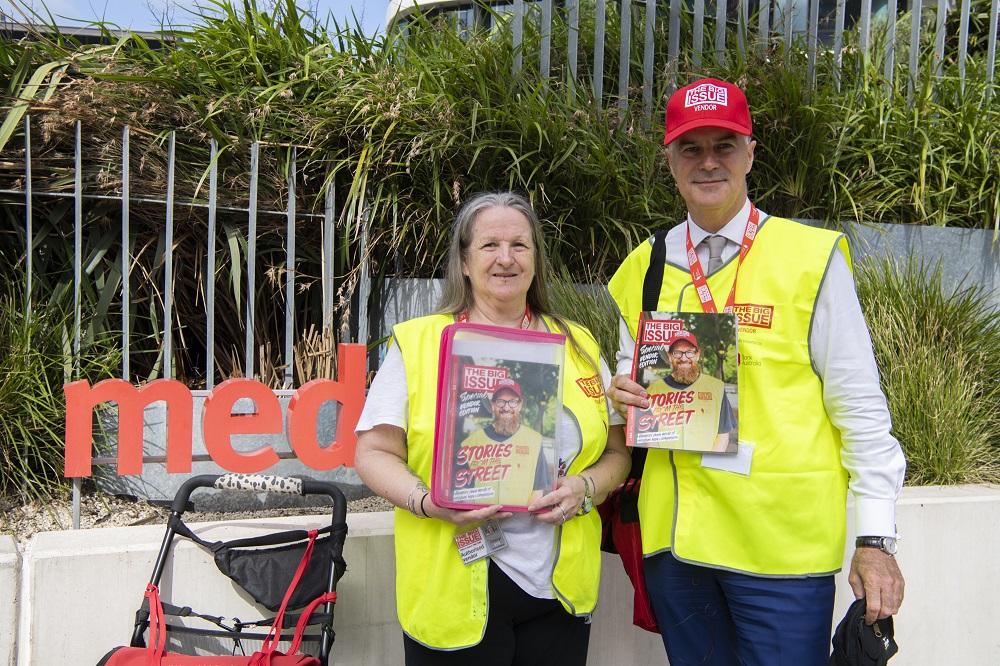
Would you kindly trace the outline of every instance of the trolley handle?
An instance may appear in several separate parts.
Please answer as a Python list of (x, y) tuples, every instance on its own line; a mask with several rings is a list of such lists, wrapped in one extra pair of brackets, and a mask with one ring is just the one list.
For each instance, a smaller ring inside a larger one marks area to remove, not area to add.
[(329, 496), (334, 501), (335, 514), (342, 511), (345, 515), (340, 522), (346, 517), (346, 499), (341, 489), (332, 483), (271, 475), (230, 473), (222, 475), (201, 475), (190, 478), (181, 487), (175, 497), (171, 506), (171, 511), (181, 514), (185, 511), (191, 494), (196, 488), (208, 487), (223, 490), (233, 490), (251, 492), (264, 492), (302, 495), (321, 494)]

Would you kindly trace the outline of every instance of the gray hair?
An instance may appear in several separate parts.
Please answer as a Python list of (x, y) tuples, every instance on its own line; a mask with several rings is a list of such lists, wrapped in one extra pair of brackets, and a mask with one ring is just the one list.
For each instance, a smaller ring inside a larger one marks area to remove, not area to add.
[(444, 289), (436, 311), (440, 314), (457, 314), (470, 310), (475, 302), (470, 280), (462, 271), (475, 230), (475, 224), (480, 214), (485, 210), (497, 207), (508, 207), (522, 213), (529, 223), (534, 251), (534, 277), (526, 296), (527, 303), (533, 314), (547, 316), (552, 319), (559, 333), (566, 335), (570, 348), (595, 372), (599, 372), (599, 365), (580, 345), (565, 319), (553, 311), (548, 290), (549, 277), (551, 273), (540, 221), (529, 200), (522, 194), (512, 191), (476, 193), (465, 202), (456, 216), (453, 226), (444, 281)]

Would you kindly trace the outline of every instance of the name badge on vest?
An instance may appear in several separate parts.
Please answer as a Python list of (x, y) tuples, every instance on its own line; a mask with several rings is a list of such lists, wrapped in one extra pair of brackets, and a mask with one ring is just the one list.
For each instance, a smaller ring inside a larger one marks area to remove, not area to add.
[(502, 549), (508, 546), (499, 521), (495, 520), (490, 520), (482, 525), (455, 536), (454, 539), (459, 550), (463, 563), (467, 565)]
[(738, 450), (735, 456), (706, 453), (702, 455), (702, 467), (712, 469), (729, 472), (748, 477), (750, 473), (753, 453), (755, 444), (741, 439), (738, 443)]

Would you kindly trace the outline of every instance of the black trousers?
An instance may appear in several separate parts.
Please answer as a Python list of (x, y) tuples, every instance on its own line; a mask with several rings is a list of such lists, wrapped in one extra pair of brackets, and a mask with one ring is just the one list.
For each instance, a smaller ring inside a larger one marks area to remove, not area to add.
[(437, 650), (424, 646), (404, 634), (405, 666), (586, 666), (591, 625), (583, 618), (570, 615), (557, 600), (535, 598), (524, 592), (495, 563), (490, 563), (488, 579), (489, 593), (489, 611), (483, 641), (469, 648), (451, 651)]

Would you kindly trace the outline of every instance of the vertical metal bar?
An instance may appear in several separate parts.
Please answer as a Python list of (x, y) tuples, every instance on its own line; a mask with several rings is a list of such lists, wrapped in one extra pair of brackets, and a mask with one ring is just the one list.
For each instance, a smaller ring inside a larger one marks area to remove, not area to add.
[(841, 75), (843, 52), (843, 41), (845, 14), (845, 0), (837, 0), (835, 21), (834, 56), (835, 67), (834, 72), (837, 90), (839, 91), (841, 87)]
[(169, 137), (168, 167), (167, 175), (165, 248), (164, 297), (164, 341), (163, 370), (162, 375), (167, 378), (174, 378), (174, 366), (172, 350), (173, 282), (174, 190), (176, 134), (172, 131)]
[(746, 54), (746, 44), (749, 27), (749, 6), (750, 0), (740, 0), (739, 23), (737, 32), (738, 38), (738, 48), (741, 59), (745, 58)]
[(944, 52), (946, 33), (946, 28), (945, 24), (948, 2), (948, 0), (938, 0), (937, 15), (935, 49), (935, 75), (940, 76), (943, 70), (944, 58)]
[(322, 271), (323, 281), (323, 327), (332, 331), (334, 327), (333, 315), (335, 292), (334, 288), (335, 268), (335, 198), (334, 177), (332, 173), (326, 185), (324, 214)]
[(656, 16), (656, 0), (646, 0), (645, 13), (645, 25), (642, 90), (644, 110), (644, 126), (647, 130), (650, 126), (652, 115), (652, 100), (655, 48), (654, 39), (654, 31)]
[(522, 53), (523, 31), (524, 0), (514, 0), (514, 12), (512, 20), (512, 44), (514, 51), (513, 75), (517, 76), (522, 70)]
[(700, 67), (702, 62), (704, 27), (704, 8), (705, 0), (694, 0), (694, 4), (693, 8), (694, 14), (693, 25), (692, 62), (695, 68)]
[(872, 0), (861, 0), (860, 29), (859, 37), (860, 45), (860, 51), (863, 57), (863, 61), (867, 62), (867, 57), (869, 53), (871, 38), (871, 26)]
[(790, 63), (791, 58), (793, 31), (793, 14), (794, 8), (793, 4), (794, 0), (784, 0), (784, 5), (782, 9), (783, 34), (783, 46), (786, 65)]
[(551, 68), (550, 63), (552, 28), (552, 0), (542, 0), (541, 5), (541, 29), (540, 52), (540, 76), (543, 78), (549, 78)]
[(883, 72), (886, 83), (886, 92), (891, 91), (894, 79), (895, 61), (895, 47), (897, 39), (897, 0), (888, 0), (887, 11), (887, 25), (886, 48), (885, 60)]
[(360, 218), (359, 222), (362, 230), (361, 239), (361, 253), (362, 257), (358, 287), (358, 336), (356, 342), (367, 345), (369, 334), (369, 310), (368, 306), (371, 290), (370, 249), (369, 245), (370, 231), (370, 209), (366, 200), (359, 212)]
[(72, 523), (73, 529), (80, 529), (81, 525), (81, 506), (82, 478), (80, 477), (74, 477), (72, 484)]
[(567, 82), (571, 96), (575, 93), (578, 70), (578, 59), (580, 16), (580, 0), (568, 0), (568, 17), (569, 23), (567, 41), (567, 49), (568, 77)]
[(283, 387), (287, 389), (292, 387), (293, 380), (293, 342), (295, 309), (294, 305), (295, 271), (295, 233), (296, 229), (295, 220), (296, 167), (297, 151), (296, 147), (292, 145), (289, 165), (288, 182), (287, 228), (286, 271), (286, 286), (285, 337), (284, 362), (285, 366)]
[(959, 44), (958, 51), (958, 62), (960, 82), (960, 90), (964, 94), (965, 85), (966, 63), (968, 52), (968, 46), (970, 15), (970, 0), (962, 0), (960, 14)]
[[(78, 119), (75, 128), (74, 181), (74, 329), (73, 352), (73, 371), (74, 379), (79, 379), (80, 372), (81, 298), (82, 269), (82, 176), (81, 123)], [(72, 521), (74, 529), (79, 529), (81, 524), (80, 511), (80, 500), (82, 488), (81, 478), (75, 477), (73, 483), (72, 510)]]
[(217, 167), (218, 147), (217, 141), (213, 138), (210, 145), (210, 162), (209, 169), (210, 175), (207, 241), (206, 298), (206, 318), (207, 322), (206, 341), (206, 386), (210, 391), (214, 386), (214, 373), (215, 365), (214, 361), (215, 339), (215, 297), (217, 218), (217, 181), (218, 171)]
[(30, 317), (32, 300), (33, 262), (33, 222), (31, 152), (30, 129), (30, 116), (26, 114), (24, 120), (25, 142), (25, 204), (26, 208), (25, 217), (26, 230), (25, 255), (27, 284), (26, 289), (26, 312)]
[(716, 0), (716, 11), (715, 18), (716, 22), (715, 29), (715, 41), (716, 61), (723, 65), (726, 65), (725, 39), (726, 33), (726, 13), (728, 4), (726, 0)]
[(73, 362), (74, 378), (79, 380), (80, 372), (80, 360), (82, 313), (81, 295), (82, 281), (82, 161), (81, 134), (81, 122), (77, 120), (75, 126), (74, 186), (74, 321)]
[[(32, 314), (33, 270), (33, 236), (32, 182), (31, 163), (30, 119), (29, 114), (25, 114), (24, 121), (25, 143), (25, 253), (26, 275), (25, 305), (26, 317), (30, 319)], [(21, 490), (22, 496), (26, 495), (29, 485), (28, 463), (29, 457), (29, 444), (26, 437), (22, 444), (22, 477)]]
[(670, 82), (669, 89), (674, 90), (677, 86), (677, 75), (679, 59), (680, 39), (680, 7), (682, 0), (670, 0), (669, 17), (668, 52), (668, 65), (670, 73)]
[(762, 54), (766, 52), (768, 45), (770, 28), (769, 24), (771, 7), (770, 0), (761, 0), (758, 15), (759, 20), (758, 33), (758, 37), (759, 49)]
[(808, 52), (807, 75), (807, 79), (810, 85), (815, 85), (816, 81), (816, 66), (818, 46), (818, 29), (819, 7), (819, 0), (809, 0), (809, 9), (807, 29), (807, 48)]
[[(994, 81), (995, 65), (997, 46), (997, 39), (998, 17), (998, 7), (1000, 7), (1000, 0), (992, 0), (990, 14), (990, 31), (988, 45), (987, 68), (987, 74), (988, 82), (992, 85)], [(991, 86), (987, 90), (987, 99), (991, 94)]]
[(631, 0), (621, 0), (620, 9), (621, 13), (620, 20), (620, 26), (621, 30), (620, 39), (619, 68), (619, 115), (623, 116), (628, 107), (628, 90), (630, 75), (631, 26)]
[(594, 98), (599, 109), (602, 105), (603, 90), (605, 43), (606, 19), (606, 0), (596, 0), (595, 19), (595, 46), (593, 80)]
[[(911, 9), (910, 52), (909, 62), (908, 101), (911, 106), (913, 102), (914, 85), (918, 72), (918, 61), (920, 50), (920, 34), (922, 7), (922, 0), (909, 0)], [(998, 0), (993, 0), (995, 8)]]
[(246, 271), (247, 275), (246, 314), (245, 364), (245, 377), (252, 378), (254, 369), (254, 330), (256, 277), (257, 198), (259, 163), (259, 144), (256, 140), (251, 146), (251, 164), (247, 244), (248, 245)]
[(130, 381), (130, 279), (131, 257), (130, 228), (130, 128), (127, 124), (122, 130), (122, 192), (121, 196), (122, 208), (122, 315), (122, 344), (123, 348), (122, 371), (122, 378), (126, 381)]

